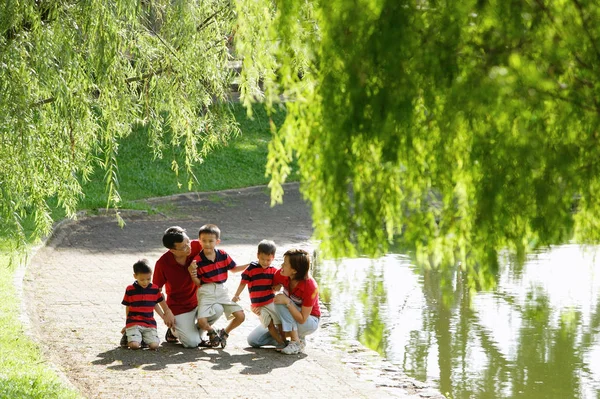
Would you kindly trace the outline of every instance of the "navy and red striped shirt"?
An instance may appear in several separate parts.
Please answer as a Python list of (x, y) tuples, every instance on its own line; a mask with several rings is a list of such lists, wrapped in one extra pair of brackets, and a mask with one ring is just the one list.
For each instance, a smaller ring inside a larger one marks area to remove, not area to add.
[(236, 264), (226, 252), (215, 248), (215, 258), (214, 262), (206, 258), (202, 250), (194, 259), (197, 263), (197, 277), (201, 280), (201, 284), (214, 283), (226, 283), (228, 276), (228, 271), (236, 266)]
[(127, 287), (122, 304), (129, 307), (126, 323), (126, 328), (138, 325), (143, 327), (156, 328), (157, 326), (154, 316), (154, 308), (156, 304), (162, 302), (164, 299), (157, 285), (151, 283), (145, 288), (141, 287), (137, 281)]
[(264, 269), (260, 265), (258, 262), (254, 261), (248, 266), (242, 274), (241, 279), (242, 282), (247, 284), (250, 296), (251, 306), (254, 307), (264, 306), (272, 302), (274, 298), (273, 287), (273, 277), (277, 270), (275, 267), (270, 266)]

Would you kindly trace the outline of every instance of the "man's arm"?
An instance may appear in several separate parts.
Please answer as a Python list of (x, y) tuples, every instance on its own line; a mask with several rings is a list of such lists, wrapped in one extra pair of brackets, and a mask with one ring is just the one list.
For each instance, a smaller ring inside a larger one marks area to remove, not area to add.
[(155, 309), (157, 313), (163, 320), (166, 326), (170, 328), (174, 325), (175, 321), (174, 316), (172, 312), (168, 306), (167, 307), (166, 301), (163, 300), (155, 305)]

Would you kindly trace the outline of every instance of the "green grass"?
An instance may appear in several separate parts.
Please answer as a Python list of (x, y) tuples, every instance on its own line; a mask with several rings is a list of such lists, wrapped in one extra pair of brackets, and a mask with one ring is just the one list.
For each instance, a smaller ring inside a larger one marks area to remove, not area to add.
[[(247, 117), (245, 109), (237, 103), (233, 108), (234, 114), (243, 134), (233, 138), (224, 146), (218, 147), (208, 154), (202, 163), (195, 166), (193, 172), (197, 179), (190, 191), (205, 192), (267, 184), (269, 179), (264, 175), (267, 155), (267, 146), (271, 136), (268, 116), (262, 107), (256, 107), (252, 120)], [(171, 163), (175, 156), (172, 150), (164, 150), (162, 159), (154, 159), (148, 145), (144, 131), (141, 129), (134, 132), (122, 142), (117, 159), (119, 171), (119, 192), (122, 201), (121, 208), (138, 208), (142, 205), (132, 202), (140, 199), (188, 192), (187, 176), (182, 169), (184, 163), (180, 162), (180, 173), (178, 177), (171, 168)], [(106, 200), (104, 174), (100, 169), (91, 176), (91, 180), (83, 185), (85, 196), (81, 203), (81, 209), (93, 209), (106, 207)], [(283, 112), (273, 116), (274, 123), (279, 124), (283, 121)], [(296, 181), (298, 176), (292, 175), (288, 181)]]
[(28, 339), (18, 318), (20, 303), (13, 282), (15, 267), (9, 265), (8, 249), (2, 245), (0, 260), (0, 292), (2, 292), (2, 300), (0, 306), (0, 398), (79, 398), (79, 394), (65, 387), (56, 375), (45, 364), (37, 344)]
[[(13, 284), (15, 266), (10, 264), (10, 249), (6, 238), (0, 237), (0, 291), (3, 295), (0, 304), (0, 398), (80, 398), (79, 394), (64, 386), (54, 372), (45, 363), (38, 346), (24, 334), (24, 328), (19, 319), (20, 302)], [(269, 120), (263, 109), (256, 107), (253, 120), (247, 119), (244, 108), (235, 104), (234, 111), (243, 134), (230, 140), (227, 145), (216, 149), (206, 157), (204, 163), (195, 167), (194, 172), (199, 181), (191, 191), (213, 191), (266, 184), (265, 169), (268, 143), (270, 139)], [(133, 202), (144, 198), (189, 192), (185, 176), (177, 178), (170, 168), (173, 152), (165, 151), (163, 159), (154, 160), (141, 130), (133, 134), (122, 143), (118, 157), (121, 203), (122, 208), (144, 209), (144, 204)], [(90, 181), (83, 185), (85, 196), (80, 205), (79, 209), (93, 209), (107, 206), (102, 171), (97, 170)], [(60, 219), (65, 215), (60, 209), (53, 212), (54, 221)], [(273, 120), (278, 125), (283, 119), (283, 115), (277, 115)], [(298, 175), (293, 175), (287, 180), (296, 181)]]

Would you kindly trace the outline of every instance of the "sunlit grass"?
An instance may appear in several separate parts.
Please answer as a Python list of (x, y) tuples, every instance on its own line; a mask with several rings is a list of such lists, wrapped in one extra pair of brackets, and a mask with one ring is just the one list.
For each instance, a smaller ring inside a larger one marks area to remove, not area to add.
[[(154, 159), (143, 130), (136, 131), (121, 143), (117, 160), (119, 169), (119, 191), (122, 201), (121, 208), (139, 208), (140, 204), (133, 203), (135, 200), (195, 191), (205, 192), (267, 184), (269, 179), (265, 174), (268, 145), (271, 135), (268, 116), (262, 107), (255, 108), (252, 119), (247, 118), (245, 109), (237, 103), (233, 108), (234, 114), (243, 134), (233, 138), (225, 145), (217, 148), (207, 155), (202, 163), (195, 166), (193, 170), (196, 179), (190, 191), (187, 184), (188, 178), (181, 170), (178, 177), (171, 169), (171, 163), (175, 156), (172, 150), (165, 149), (161, 159)], [(98, 169), (92, 176), (90, 181), (84, 184), (85, 197), (82, 201), (81, 208), (90, 209), (106, 207), (105, 183), (103, 170)], [(284, 114), (280, 113), (273, 116), (273, 120), (277, 125), (282, 122)], [(294, 173), (287, 181), (294, 181), (298, 178)]]
[(13, 282), (15, 266), (9, 266), (9, 259), (6, 242), (0, 242), (0, 247), (4, 247), (0, 256), (0, 292), (2, 292), (2, 300), (0, 306), (0, 398), (61, 398), (76, 398), (80, 397), (77, 393), (65, 387), (58, 378), (46, 365), (37, 345), (26, 336), (22, 325), (19, 319), (19, 309), (20, 305)]

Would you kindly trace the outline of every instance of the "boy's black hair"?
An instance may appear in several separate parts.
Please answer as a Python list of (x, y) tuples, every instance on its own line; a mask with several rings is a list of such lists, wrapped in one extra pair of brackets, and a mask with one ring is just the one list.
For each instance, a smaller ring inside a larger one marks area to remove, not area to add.
[(204, 224), (199, 230), (198, 236), (200, 237), (203, 234), (210, 234), (215, 235), (217, 240), (221, 238), (220, 237), (221, 232), (219, 228), (219, 227), (214, 224)]
[(147, 259), (142, 259), (133, 264), (133, 268), (134, 274), (145, 274), (152, 273), (152, 268), (151, 268)]
[(276, 246), (274, 242), (270, 240), (262, 240), (258, 245), (258, 254), (275, 255), (276, 251)]
[(290, 266), (296, 271), (296, 275), (294, 276), (294, 280), (298, 281), (303, 280), (307, 278), (310, 267), (310, 256), (308, 252), (302, 249), (290, 249), (284, 253), (284, 258), (287, 256), (289, 259)]
[(178, 226), (172, 226), (165, 230), (162, 241), (164, 246), (169, 249), (174, 249), (176, 243), (183, 242), (185, 238), (186, 230)]

